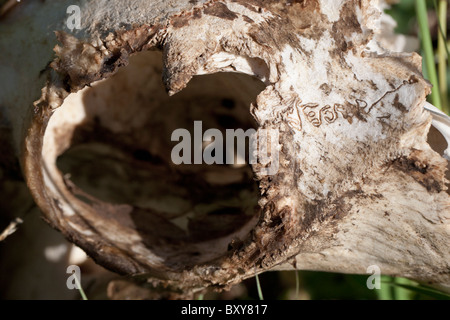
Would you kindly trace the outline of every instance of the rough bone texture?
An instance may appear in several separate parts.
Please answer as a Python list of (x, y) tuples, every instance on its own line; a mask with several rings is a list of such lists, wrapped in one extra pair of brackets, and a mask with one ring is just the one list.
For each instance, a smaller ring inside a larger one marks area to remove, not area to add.
[[(237, 0), (232, 1), (134, 1), (108, 1), (108, 6), (101, 6), (102, 1), (82, 1), (84, 29), (73, 36), (62, 31), (57, 34), (60, 44), (55, 50), (57, 57), (44, 72), (48, 77), (40, 99), (31, 106), (31, 101), (21, 100), (21, 107), (9, 103), (10, 108), (31, 116), (23, 124), (28, 130), (25, 134), (15, 133), (19, 143), (24, 140), (23, 162), (28, 184), (47, 221), (84, 249), (99, 263), (118, 272), (142, 276), (138, 279), (178, 290), (193, 291), (209, 286), (224, 288), (262, 271), (281, 269), (305, 269), (364, 274), (369, 266), (378, 265), (385, 274), (404, 276), (445, 288), (450, 285), (450, 253), (448, 247), (450, 231), (450, 203), (445, 180), (446, 161), (425, 142), (432, 118), (423, 109), (423, 103), (431, 88), (421, 75), (421, 61), (419, 55), (386, 53), (373, 39), (380, 13), (371, 1), (275, 1)], [(135, 52), (160, 49), (163, 54), (163, 82), (169, 94), (173, 95), (185, 89), (194, 76), (222, 72), (237, 72), (251, 75), (262, 81), (265, 87), (249, 109), (259, 129), (274, 129), (280, 132), (280, 169), (275, 176), (262, 176), (263, 167), (259, 164), (252, 167), (259, 186), (259, 209), (255, 209), (256, 218), (229, 236), (193, 244), (199, 256), (193, 265), (190, 257), (179, 254), (187, 244), (145, 243), (136, 228), (125, 226), (119, 218), (127, 215), (127, 210), (83, 195), (85, 202), (76, 196), (76, 188), (66, 181), (56, 167), (56, 158), (69, 148), (74, 124), (52, 122), (52, 113), (76, 94), (87, 95), (90, 89), (80, 90), (99, 80), (113, 81)], [(168, 261), (159, 251), (174, 250), (179, 258)], [(60, 131), (47, 131), (48, 141), (44, 136), (48, 120)], [(38, 49), (49, 55), (44, 46)], [(41, 61), (42, 70), (48, 61)]]

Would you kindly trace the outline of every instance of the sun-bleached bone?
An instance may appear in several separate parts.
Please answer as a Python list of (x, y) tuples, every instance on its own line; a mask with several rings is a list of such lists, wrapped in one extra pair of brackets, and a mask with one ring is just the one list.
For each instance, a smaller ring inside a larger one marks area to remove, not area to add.
[[(267, 1), (251, 0), (217, 1), (135, 1), (70, 1), (79, 4), (83, 13), (83, 29), (71, 35), (64, 26), (64, 14), (59, 11), (68, 1), (61, 1), (56, 4), (24, 4), (23, 12), (33, 11), (34, 17), (29, 23), (37, 26), (36, 38), (16, 32), (10, 40), (1, 38), (0, 47), (4, 53), (0, 66), (11, 78), (10, 87), (18, 90), (3, 95), (15, 128), (16, 141), (21, 147), (24, 170), (30, 189), (48, 221), (102, 265), (122, 273), (138, 275), (154, 284), (193, 292), (209, 286), (225, 288), (259, 272), (280, 269), (303, 269), (365, 274), (369, 266), (378, 265), (385, 274), (404, 276), (441, 287), (450, 286), (449, 267), (450, 203), (445, 180), (446, 161), (427, 144), (427, 134), (433, 118), (422, 106), (431, 86), (422, 76), (420, 55), (392, 53), (381, 48), (375, 39), (380, 13), (373, 1)], [(100, 106), (111, 95), (117, 102), (130, 92), (143, 93), (147, 82), (138, 80), (140, 72), (151, 76), (152, 58), (128, 65), (136, 73), (120, 73), (134, 53), (157, 49), (163, 52), (163, 81), (169, 95), (182, 94), (194, 76), (222, 72), (244, 73), (260, 80), (265, 87), (248, 110), (260, 129), (272, 129), (280, 133), (280, 169), (275, 176), (263, 176), (261, 164), (251, 166), (259, 184), (259, 209), (230, 235), (188, 245), (145, 242), (135, 225), (119, 220), (134, 213), (133, 206), (105, 203), (81, 191), (59, 172), (55, 159), (69, 148), (75, 127), (71, 124), (84, 107), (83, 103), (93, 91), (104, 99), (97, 100), (103, 125), (116, 132), (139, 132), (143, 116), (130, 99), (128, 112)], [(42, 34), (42, 30), (59, 30), (55, 60), (50, 49), (57, 43), (50, 34)], [(130, 91), (107, 90), (112, 82), (128, 87)], [(25, 50), (15, 48), (14, 41), (26, 37)], [(55, 10), (55, 16), (47, 23), (42, 22), (48, 9)], [(19, 30), (18, 22), (9, 21), (8, 30)], [(24, 96), (21, 89), (27, 86), (29, 94)], [(28, 75), (37, 75), (32, 82)]]

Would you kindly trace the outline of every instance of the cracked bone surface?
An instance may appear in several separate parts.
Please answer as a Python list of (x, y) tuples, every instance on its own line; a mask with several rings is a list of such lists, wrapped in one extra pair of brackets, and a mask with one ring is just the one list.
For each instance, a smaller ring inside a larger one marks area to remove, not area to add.
[[(450, 287), (450, 201), (445, 181), (446, 161), (426, 143), (432, 117), (423, 107), (430, 87), (421, 74), (421, 58), (416, 54), (390, 53), (375, 42), (380, 14), (374, 1), (270, 1), (248, 0), (220, 1), (68, 1), (53, 2), (29, 1), (17, 5), (3, 17), (1, 32), (10, 36), (0, 38), (0, 68), (9, 80), (1, 87), (2, 111), (8, 118), (30, 190), (48, 222), (105, 267), (170, 290), (193, 292), (206, 287), (225, 288), (263, 271), (302, 269), (365, 274), (369, 266), (378, 265), (384, 274), (399, 275), (444, 288)], [(275, 129), (279, 134), (279, 171), (273, 175), (264, 175), (265, 165), (174, 165), (170, 158), (172, 130), (180, 128), (192, 129), (194, 121), (202, 121), (204, 129)], [(81, 6), (82, 28), (71, 33), (66, 26), (66, 7), (75, 4)]]

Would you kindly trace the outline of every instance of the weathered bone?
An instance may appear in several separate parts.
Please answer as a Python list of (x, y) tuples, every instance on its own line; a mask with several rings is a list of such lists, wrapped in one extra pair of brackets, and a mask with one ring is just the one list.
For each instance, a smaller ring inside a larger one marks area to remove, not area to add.
[[(426, 143), (432, 116), (422, 107), (431, 85), (422, 78), (420, 57), (416, 54), (387, 53), (373, 38), (380, 13), (373, 1), (267, 1), (251, 0), (217, 1), (72, 1), (25, 2), (3, 17), (3, 33), (10, 36), (0, 38), (0, 69), (6, 80), (0, 89), (2, 110), (13, 125), (13, 132), (28, 184), (47, 221), (83, 249), (100, 264), (115, 271), (178, 290), (193, 291), (208, 287), (224, 288), (266, 270), (302, 269), (364, 274), (369, 266), (378, 265), (385, 274), (404, 276), (445, 288), (450, 285), (450, 253), (447, 245), (450, 233), (450, 203), (445, 180), (446, 161)], [(276, 129), (280, 134), (280, 169), (275, 176), (262, 176), (263, 165), (252, 165), (260, 191), (256, 190), (246, 168), (235, 169), (200, 166), (185, 169), (174, 166), (168, 157), (169, 146), (153, 137), (159, 131), (164, 139), (176, 128), (186, 128), (196, 119), (219, 129), (221, 116), (234, 117), (236, 127), (250, 128), (253, 124), (245, 107), (259, 93), (250, 110), (258, 129)], [(92, 178), (93, 172), (83, 171), (87, 162), (100, 161), (108, 159), (135, 168), (134, 174), (126, 174), (138, 200), (147, 199), (151, 204), (126, 204), (127, 196), (113, 203), (104, 200), (112, 198), (108, 177)], [(78, 3), (82, 13), (82, 29), (70, 35), (65, 24), (67, 6)], [(231, 86), (238, 111), (224, 111), (212, 105), (223, 98), (222, 86)], [(260, 83), (237, 75), (217, 75), (202, 81), (192, 77), (219, 72), (243, 73), (259, 79)], [(65, 163), (72, 176), (62, 175), (56, 160), (66, 152), (73, 154)], [(222, 199), (207, 190), (212, 184), (226, 194)], [(156, 78), (161, 74), (170, 99), (164, 95)], [(227, 185), (239, 186), (239, 195), (226, 193)], [(187, 104), (201, 101), (209, 108), (200, 110)], [(129, 153), (145, 149), (145, 161)], [(89, 193), (79, 187), (86, 181), (94, 187)], [(226, 202), (225, 214), (210, 215)], [(54, 29), (60, 42), (54, 60), (52, 50), (56, 43)], [(185, 180), (199, 184), (197, 194)], [(162, 51), (163, 67), (158, 64), (162, 56), (149, 50)], [(161, 179), (172, 187), (164, 189)]]

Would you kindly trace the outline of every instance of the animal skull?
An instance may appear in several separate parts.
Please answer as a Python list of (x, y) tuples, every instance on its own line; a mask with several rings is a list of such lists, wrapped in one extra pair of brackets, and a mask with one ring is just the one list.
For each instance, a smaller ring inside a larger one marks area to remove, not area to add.
[[(432, 117), (423, 107), (431, 87), (421, 74), (421, 59), (417, 54), (394, 53), (382, 48), (377, 41), (380, 12), (375, 1), (332, 0), (276, 1), (267, 0), (73, 1), (50, 2), (29, 1), (12, 10), (4, 19), (3, 32), (11, 35), (0, 39), (0, 68), (6, 77), (1, 89), (3, 111), (13, 125), (13, 134), (29, 187), (46, 220), (105, 267), (169, 289), (193, 292), (208, 287), (225, 288), (263, 271), (302, 269), (364, 274), (369, 266), (378, 265), (385, 274), (400, 275), (444, 287), (450, 285), (448, 238), (450, 234), (450, 202), (445, 179), (447, 162), (426, 143)], [(271, 145), (278, 143), (278, 171), (270, 176), (264, 172), (271, 163), (255, 163), (250, 166), (214, 165), (175, 165), (171, 160), (171, 133), (178, 128), (192, 129), (194, 121), (202, 121), (204, 128), (256, 130), (278, 133), (270, 138)], [(78, 4), (82, 17), (82, 30), (68, 30), (66, 23), (68, 5)]]

